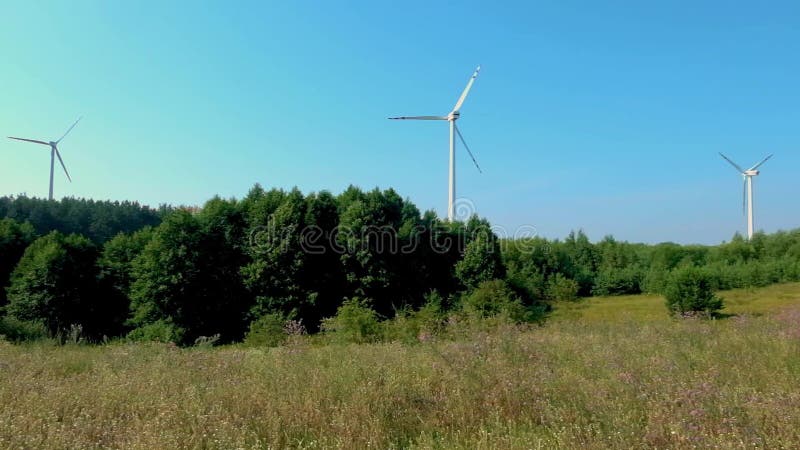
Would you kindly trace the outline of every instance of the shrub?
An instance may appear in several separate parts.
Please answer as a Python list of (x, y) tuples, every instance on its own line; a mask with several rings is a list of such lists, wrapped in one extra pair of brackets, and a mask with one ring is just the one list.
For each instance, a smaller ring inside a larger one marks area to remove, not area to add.
[(580, 288), (579, 283), (574, 280), (567, 278), (560, 274), (557, 274), (548, 280), (547, 295), (548, 299), (558, 301), (576, 301), (578, 298), (578, 293)]
[(528, 266), (521, 269), (513, 271), (509, 270), (506, 280), (510, 286), (524, 297), (523, 301), (530, 303), (546, 299), (547, 295), (547, 287), (546, 276), (539, 268)]
[(185, 332), (182, 328), (178, 327), (166, 320), (161, 319), (134, 329), (126, 336), (129, 340), (138, 342), (147, 341), (151, 341), (167, 343), (170, 342), (177, 343), (183, 341)]
[(465, 314), (471, 319), (482, 319), (500, 316), (507, 319), (512, 322), (517, 323), (531, 320), (528, 309), (524, 306), (519, 298), (503, 280), (492, 280), (481, 283), (472, 293), (462, 298), (462, 307)]
[(426, 303), (418, 310), (414, 313), (414, 317), (419, 326), (421, 333), (435, 334), (441, 331), (446, 317), (443, 298), (438, 292), (432, 291), (425, 297)]
[(284, 315), (272, 313), (274, 314), (266, 314), (251, 323), (244, 340), (245, 345), (250, 346), (257, 346), (276, 347), (281, 345), (287, 340), (287, 334), (284, 329), (286, 322)]
[(366, 300), (358, 298), (353, 298), (344, 301), (341, 306), (337, 309), (337, 314), (333, 317), (324, 319), (322, 323), (322, 330), (327, 333), (336, 341), (354, 343), (361, 343), (376, 342), (380, 340), (381, 336), (381, 326), (376, 312), (370, 308)]
[(663, 293), (667, 282), (668, 271), (660, 267), (654, 267), (647, 272), (642, 282), (642, 291), (648, 293), (655, 294), (659, 294)]
[(632, 266), (621, 268), (608, 268), (600, 271), (595, 279), (594, 286), (592, 292), (593, 295), (607, 296), (610, 295), (627, 295), (638, 294), (642, 292), (641, 286), (644, 278), (642, 271), (637, 267)]
[(385, 337), (390, 340), (394, 340), (409, 343), (415, 343), (421, 341), (425, 341), (438, 334), (443, 330), (446, 317), (442, 307), (442, 297), (438, 292), (433, 291), (426, 296), (426, 303), (416, 311), (407, 309), (398, 311), (394, 319), (384, 322), (385, 332)]
[(467, 245), (463, 257), (455, 266), (455, 273), (460, 282), (468, 289), (473, 289), (483, 282), (498, 278), (505, 277), (505, 269), (501, 258), (499, 245), (495, 237), (487, 231), (478, 233), (474, 240)]
[(6, 340), (14, 342), (32, 341), (47, 338), (48, 334), (46, 327), (39, 322), (21, 321), (13, 317), (7, 316), (5, 317), (0, 317), (0, 336), (4, 336)]
[(706, 316), (710, 316), (723, 308), (723, 300), (714, 294), (711, 277), (704, 270), (694, 267), (685, 267), (672, 271), (666, 285), (664, 295), (668, 309), (673, 314), (685, 315), (695, 313), (700, 313)]

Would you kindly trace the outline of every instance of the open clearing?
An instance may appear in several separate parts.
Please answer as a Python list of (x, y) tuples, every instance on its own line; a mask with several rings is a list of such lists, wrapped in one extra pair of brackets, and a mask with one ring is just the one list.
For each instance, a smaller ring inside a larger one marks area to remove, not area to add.
[(95, 347), (0, 343), (0, 448), (519, 448), (799, 448), (800, 440), (800, 282), (759, 289), (723, 292), (728, 318), (711, 321), (669, 319), (660, 296), (592, 298), (579, 303), (558, 305), (545, 326), (524, 328), (506, 327), (418, 344), (322, 345), (307, 338), (278, 349), (249, 349), (237, 347), (183, 349), (159, 344), (116, 344)]

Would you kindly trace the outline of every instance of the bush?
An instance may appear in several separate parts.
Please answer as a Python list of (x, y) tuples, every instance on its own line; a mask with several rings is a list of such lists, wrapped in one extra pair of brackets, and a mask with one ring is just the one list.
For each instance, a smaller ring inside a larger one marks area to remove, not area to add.
[(528, 310), (517, 296), (503, 280), (491, 280), (482, 283), (470, 294), (462, 298), (462, 309), (469, 319), (485, 319), (500, 316), (514, 323), (526, 322), (532, 320)]
[(407, 343), (414, 343), (427, 340), (441, 332), (444, 327), (444, 322), (446, 317), (442, 307), (442, 299), (440, 293), (433, 291), (426, 296), (426, 303), (418, 310), (402, 310), (397, 313), (394, 319), (384, 322), (385, 332), (385, 337), (390, 340), (400, 341)]
[(322, 323), (322, 330), (327, 333), (336, 341), (352, 343), (361, 343), (376, 342), (380, 340), (381, 336), (381, 326), (376, 312), (370, 308), (367, 301), (359, 298), (353, 298), (344, 301), (337, 311), (336, 316), (324, 319)]
[(668, 274), (667, 270), (660, 267), (654, 267), (647, 272), (642, 282), (642, 291), (647, 293), (656, 294), (662, 294), (666, 286)]
[(576, 301), (578, 298), (578, 293), (580, 288), (579, 283), (574, 280), (567, 278), (560, 274), (557, 274), (548, 280), (547, 295), (548, 299), (558, 301)]
[(499, 244), (494, 236), (488, 230), (483, 232), (479, 232), (473, 241), (468, 244), (465, 250), (463, 257), (455, 266), (455, 272), (456, 276), (466, 289), (473, 289), (483, 282), (505, 277), (505, 270), (501, 257)]
[(31, 341), (48, 338), (48, 333), (46, 327), (39, 322), (21, 321), (9, 316), (4, 317), (0, 317), (0, 336), (4, 336), (5, 339), (12, 342)]
[(243, 343), (248, 346), (257, 346), (276, 347), (281, 345), (287, 340), (287, 334), (285, 330), (286, 319), (282, 314), (266, 314), (251, 323)]
[(176, 343), (182, 342), (185, 333), (184, 330), (167, 321), (162, 319), (136, 328), (126, 335), (129, 340), (138, 342), (151, 341), (167, 343), (171, 342)]
[(640, 268), (633, 266), (621, 268), (608, 268), (600, 271), (595, 279), (594, 286), (592, 290), (593, 295), (607, 296), (612, 295), (630, 295), (642, 293), (643, 273)]
[(664, 294), (669, 311), (673, 314), (678, 314), (682, 315), (700, 313), (709, 317), (723, 308), (723, 300), (715, 295), (711, 278), (704, 270), (694, 267), (684, 267), (673, 271), (667, 282)]

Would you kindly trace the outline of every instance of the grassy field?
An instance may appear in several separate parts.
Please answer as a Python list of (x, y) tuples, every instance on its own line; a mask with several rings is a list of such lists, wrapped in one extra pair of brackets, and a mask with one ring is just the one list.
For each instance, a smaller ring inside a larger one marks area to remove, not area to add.
[[(672, 320), (666, 315), (663, 297), (656, 295), (638, 295), (634, 296), (596, 297), (583, 300), (579, 302), (557, 304), (551, 319), (558, 321), (578, 320), (584, 322), (598, 322), (613, 323), (631, 320), (639, 322), (666, 322)], [(800, 307), (800, 283), (788, 283), (753, 289), (740, 289), (722, 292), (718, 294), (725, 299), (725, 308), (722, 312), (723, 316), (734, 315), (758, 316), (778, 312), (789, 306)]]
[(396, 343), (322, 347), (301, 339), (278, 349), (247, 349), (235, 347), (182, 349), (167, 345), (115, 344), (101, 347), (0, 344), (0, 448), (478, 448), (800, 448), (800, 284), (787, 284), (758, 290), (724, 292), (729, 318), (711, 321), (669, 319), (661, 298), (646, 296), (589, 299), (580, 303), (558, 305), (547, 324), (530, 328), (504, 327), (456, 340), (438, 340), (412, 345)]

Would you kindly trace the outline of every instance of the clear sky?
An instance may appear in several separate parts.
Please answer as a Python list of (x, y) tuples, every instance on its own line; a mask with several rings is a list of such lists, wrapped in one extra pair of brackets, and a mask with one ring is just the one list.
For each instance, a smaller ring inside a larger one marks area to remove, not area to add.
[[(214, 195), (243, 197), (252, 185), (338, 192), (349, 186), (394, 188), (419, 206), (445, 215), (447, 196), (448, 131), (446, 122), (402, 122), (385, 120), (392, 115), (445, 115), (453, 106), (476, 65), (483, 67), (457, 122), (485, 173), (479, 174), (462, 148), (457, 156), (458, 196), (471, 199), (479, 214), (510, 230), (529, 224), (545, 237), (563, 237), (572, 229), (583, 228), (593, 240), (611, 234), (624, 241), (718, 243), (745, 229), (741, 206), (741, 178), (716, 153), (721, 151), (748, 168), (768, 153), (775, 153), (755, 182), (757, 227), (766, 231), (799, 227), (800, 157), (800, 2), (678, 1), (577, 2), (560, 0), (544, 2), (231, 2), (91, 1), (3, 2), (0, 33), (0, 135), (56, 140), (80, 114), (85, 117), (60, 147), (74, 183), (56, 173), (55, 195), (138, 201), (148, 204), (200, 204)], [(49, 155), (48, 148), (4, 139), (0, 143), (0, 194), (47, 195)]]

